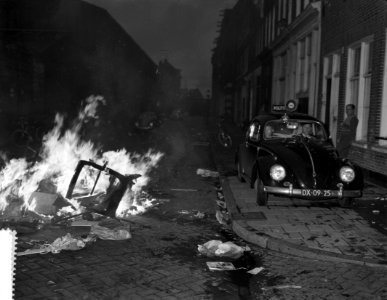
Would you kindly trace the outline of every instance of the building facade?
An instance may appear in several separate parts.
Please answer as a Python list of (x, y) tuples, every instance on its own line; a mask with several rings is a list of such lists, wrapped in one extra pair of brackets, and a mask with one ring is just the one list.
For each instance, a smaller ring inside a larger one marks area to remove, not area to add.
[(322, 30), (321, 55), (321, 79), (320, 88), (321, 94), (319, 114), (317, 116), (329, 124), (334, 142), (340, 133), (340, 123), (345, 119), (345, 106), (350, 103), (356, 105), (356, 114), (359, 120), (356, 135), (356, 141), (352, 143), (349, 158), (370, 172), (387, 176), (387, 140), (380, 138), (387, 137), (387, 42), (387, 2), (382, 0), (368, 1), (364, 0), (354, 1), (340, 1), (324, 0), (321, 26)]
[(81, 101), (91, 95), (102, 94), (107, 101), (108, 114), (112, 119), (124, 113), (127, 120), (133, 119), (144, 107), (151, 96), (151, 92), (157, 81), (156, 71), (158, 67), (128, 34), (110, 15), (106, 10), (80, 0), (0, 0), (0, 103), (2, 112), (9, 114), (18, 114), (34, 116), (51, 115), (58, 111), (72, 114), (77, 112)]
[(298, 111), (312, 115), (316, 115), (317, 111), (319, 72), (320, 28), (320, 2), (281, 0), (283, 1), (271, 2), (272, 7), (269, 12), (269, 19), (268, 24), (272, 24), (268, 31), (268, 37), (265, 41), (272, 50), (273, 56), (272, 99), (271, 104), (284, 104), (287, 100), (294, 99), (298, 101)]
[[(273, 104), (281, 104), (291, 99), (298, 99), (300, 110), (306, 113), (316, 114), (317, 108), (319, 73), (320, 30), (321, 6), (319, 1), (295, 0), (276, 0), (272, 1), (258, 0), (240, 0), (234, 7), (225, 14), (220, 31), (213, 57), (213, 75), (218, 75), (213, 78), (213, 90), (215, 101), (222, 103), (222, 98), (227, 104), (227, 99), (231, 98), (234, 120), (239, 121), (251, 118), (260, 111), (271, 111)], [(231, 66), (226, 70), (217, 68), (216, 64)], [(218, 80), (223, 77), (227, 77), (227, 81), (220, 85)], [(236, 29), (237, 33), (233, 32), (230, 27)], [(223, 109), (219, 105), (217, 109)], [(223, 56), (218, 54), (223, 52)]]
[[(167, 59), (159, 61), (157, 72), (157, 86), (156, 91), (154, 97), (155, 106), (153, 105), (153, 109), (157, 109), (158, 111), (166, 113), (170, 113), (177, 108), (181, 108), (182, 104), (181, 97), (181, 79), (182, 81), (181, 71), (173, 66)], [(152, 107), (148, 108), (152, 110)]]
[[(273, 105), (282, 104), (291, 99), (298, 101), (299, 111), (315, 116), (329, 125), (330, 134), (335, 145), (340, 132), (340, 124), (345, 118), (345, 105), (351, 103), (356, 105), (356, 113), (359, 120), (356, 136), (356, 141), (352, 144), (349, 158), (371, 173), (387, 176), (387, 56), (386, 52), (387, 18), (387, 2), (383, 0), (368, 1), (330, 0), (239, 0), (235, 6), (224, 15), (213, 57), (213, 96), (218, 110), (225, 110), (227, 101), (234, 103), (231, 107), (235, 122), (244, 118), (249, 119), (255, 114), (261, 111), (272, 111)], [(241, 14), (245, 13), (245, 21), (240, 23), (236, 21)], [(240, 34), (233, 32), (231, 28), (236, 28)]]

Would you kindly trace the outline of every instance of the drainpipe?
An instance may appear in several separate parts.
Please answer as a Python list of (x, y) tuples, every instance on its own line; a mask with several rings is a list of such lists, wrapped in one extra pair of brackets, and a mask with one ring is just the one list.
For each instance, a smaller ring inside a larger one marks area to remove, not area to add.
[(322, 16), (321, 2), (315, 2), (311, 3), (312, 7), (318, 10), (318, 21), (317, 19), (318, 27), (317, 41), (316, 58), (316, 65), (317, 63), (316, 69), (315, 84), (314, 97), (315, 101), (314, 106), (314, 116), (317, 117), (318, 106), (319, 100), (319, 89), (320, 77), (321, 47), (321, 38), (322, 32), (321, 28), (322, 24), (321, 19), (322, 21), (321, 14)]

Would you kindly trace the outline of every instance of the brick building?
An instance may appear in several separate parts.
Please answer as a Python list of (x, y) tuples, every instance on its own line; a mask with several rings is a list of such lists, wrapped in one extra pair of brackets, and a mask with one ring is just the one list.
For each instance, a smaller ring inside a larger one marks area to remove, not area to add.
[(365, 0), (349, 1), (342, 1), (324, 0), (321, 26), (322, 30), (321, 43), (321, 73), (319, 112), (317, 116), (329, 124), (334, 141), (340, 129), (339, 125), (345, 117), (345, 105), (351, 103), (356, 104), (356, 112), (359, 122), (357, 129), (356, 140), (352, 145), (349, 157), (365, 169), (370, 171), (371, 177), (374, 172), (378, 174), (387, 175), (387, 141), (377, 137), (387, 137), (387, 54), (386, 50), (387, 20), (387, 2), (383, 0), (369, 1)]
[[(317, 110), (320, 42), (320, 27), (321, 7), (319, 1), (297, 0), (276, 0), (272, 1), (256, 0), (239, 0), (236, 5), (225, 13), (213, 57), (213, 93), (216, 101), (222, 104), (222, 98), (226, 99), (231, 98), (234, 120), (238, 122), (242, 120), (249, 119), (260, 111), (271, 111), (272, 104), (281, 104), (290, 99), (298, 99), (301, 111), (308, 113), (315, 114)], [(235, 30), (228, 30), (231, 26)]]
[(156, 107), (160, 112), (169, 113), (176, 108), (181, 108), (182, 105), (181, 100), (181, 70), (176, 68), (166, 59), (159, 61), (157, 72), (157, 89), (155, 95)]
[(356, 138), (351, 148), (350, 158), (365, 169), (370, 176), (381, 177), (384, 182), (387, 174), (387, 41), (387, 2), (383, 0), (368, 1), (364, 0), (353, 1), (349, 0), (239, 0), (233, 8), (225, 11), (213, 55), (213, 102), (216, 107), (213, 111), (221, 112), (231, 108), (234, 121), (239, 122), (244, 119), (249, 119), (260, 111), (271, 111), (273, 104), (283, 104), (291, 98), (299, 102), (299, 110), (319, 118), (329, 125), (331, 135), (334, 144), (339, 133), (339, 125), (345, 118), (344, 111), (346, 103), (356, 104), (359, 121)]
[(102, 94), (108, 102), (108, 115), (113, 118), (123, 114), (128, 121), (141, 111), (152, 96), (152, 91), (157, 79), (156, 72), (157, 66), (128, 34), (110, 15), (106, 10), (91, 4), (78, 0), (0, 0), (0, 107), (3, 113), (35, 116), (52, 114), (58, 111), (74, 114), (79, 108), (80, 101), (93, 94)]
[(231, 115), (235, 111), (234, 106), (234, 98), (233, 100), (234, 87), (236, 58), (236, 38), (235, 38), (238, 27), (238, 23), (236, 22), (231, 9), (227, 9), (221, 12), (222, 19), (219, 25), (219, 35), (215, 40), (215, 47), (214, 47), (211, 61), (212, 65), (212, 96), (211, 115), (216, 116), (226, 113)]

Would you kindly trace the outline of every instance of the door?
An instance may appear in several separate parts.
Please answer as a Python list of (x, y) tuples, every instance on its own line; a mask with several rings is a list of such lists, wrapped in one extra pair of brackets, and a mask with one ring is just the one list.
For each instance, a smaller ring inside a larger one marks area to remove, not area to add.
[(326, 102), (325, 111), (325, 121), (329, 126), (330, 135), (335, 146), (336, 146), (337, 133), (338, 121), (338, 103), (339, 93), (340, 71), (340, 54), (334, 54), (325, 58), (324, 69), (324, 78), (325, 82), (324, 85), (325, 91), (322, 92), (325, 96), (325, 104)]

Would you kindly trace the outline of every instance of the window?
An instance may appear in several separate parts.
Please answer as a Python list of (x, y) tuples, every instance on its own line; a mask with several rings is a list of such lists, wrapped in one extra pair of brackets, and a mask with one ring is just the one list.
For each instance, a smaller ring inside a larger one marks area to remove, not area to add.
[(305, 39), (298, 42), (298, 67), (297, 86), (297, 91), (300, 92), (304, 90), (304, 86), (305, 66), (305, 56), (306, 58), (305, 51)]
[(272, 19), (271, 27), (272, 25), (271, 30), (271, 41), (274, 40), (275, 36), (275, 28), (276, 12), (275, 7), (272, 11), (272, 17), (271, 21)]
[(266, 46), (269, 45), (270, 41), (270, 24), (271, 16), (269, 13), (269, 17), (266, 17)]
[(324, 57), (324, 70), (323, 85), (322, 87), (323, 91), (322, 95), (321, 112), (320, 119), (325, 121), (329, 126), (329, 130), (333, 141), (336, 146), (337, 131), (338, 123), (338, 102), (339, 96), (340, 74), (340, 50), (337, 50), (336, 53), (329, 55)]
[(309, 81), (309, 79), (311, 75), (311, 64), (312, 46), (312, 36), (313, 35), (309, 34), (306, 39), (305, 49), (306, 55), (306, 75), (304, 81), (304, 88), (307, 89), (308, 89)]
[(263, 136), (265, 140), (280, 139), (286, 139), (293, 138), (296, 136), (301, 135), (305, 137), (310, 138), (316, 141), (325, 141), (327, 138), (327, 134), (322, 124), (313, 120), (307, 120), (289, 119), (287, 123), (282, 120), (274, 120), (266, 122), (263, 132)]
[(301, 0), (297, 0), (296, 7), (296, 16), (298, 16), (300, 14), (301, 10)]
[(278, 7), (277, 22), (280, 21), (281, 17), (282, 13), (281, 15), (281, 11), (283, 6), (282, 2), (285, 0), (279, 0)]
[(283, 0), (283, 4), (282, 17), (284, 19), (286, 19), (287, 15), (287, 0)]
[[(383, 90), (381, 108), (381, 116), (380, 131), (379, 135), (383, 137), (387, 137), (387, 28), (385, 33), (386, 37), (385, 48), (384, 65), (383, 86)], [(383, 146), (387, 146), (387, 140), (379, 140), (379, 144)]]
[(288, 7), (288, 23), (289, 25), (292, 21), (292, 12), (293, 0), (289, 0)]
[(365, 141), (367, 139), (368, 129), (369, 109), (372, 73), (372, 61), (373, 43), (371, 38), (368, 38), (350, 47), (348, 55), (348, 70), (346, 104), (350, 103), (355, 104), (359, 121), (356, 136), (356, 140), (361, 140)]
[(287, 63), (287, 59), (286, 52), (280, 56), (280, 65), (279, 82), (280, 96), (279, 94), (280, 102), (281, 103), (285, 103), (286, 99), (285, 98), (286, 80), (285, 82), (286, 77)]

